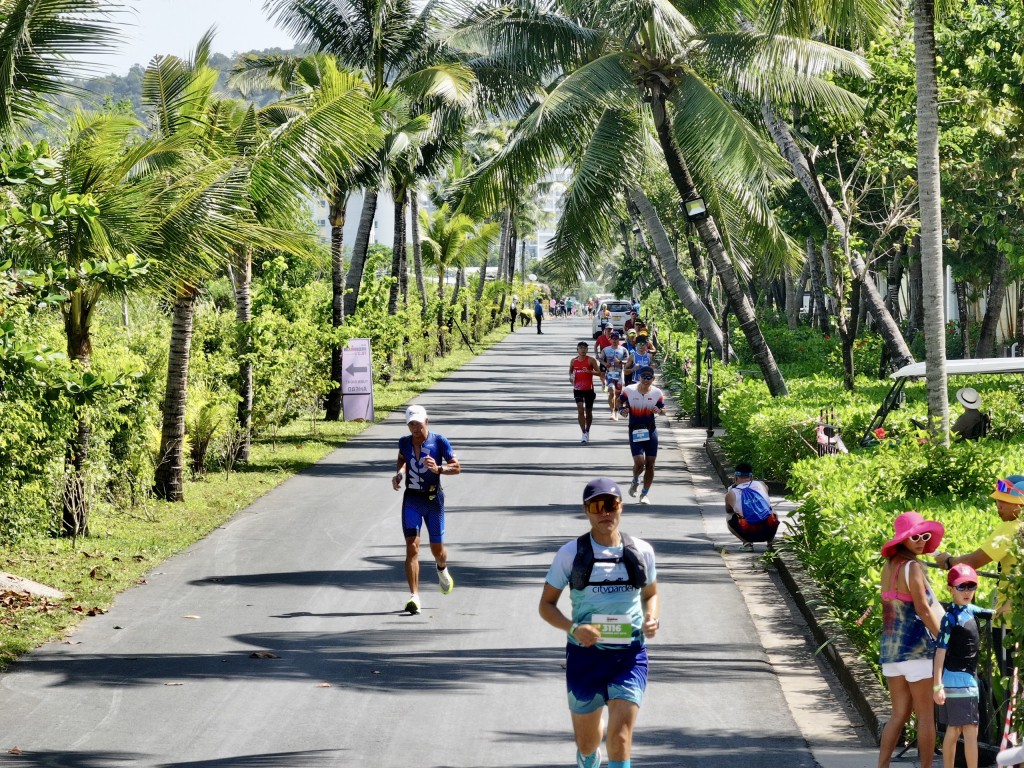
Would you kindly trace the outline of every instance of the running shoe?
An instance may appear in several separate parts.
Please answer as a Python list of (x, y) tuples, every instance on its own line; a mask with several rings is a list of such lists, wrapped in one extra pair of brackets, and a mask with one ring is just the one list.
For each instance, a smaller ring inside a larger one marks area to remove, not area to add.
[(744, 542), (743, 541), (742, 546), (743, 551), (749, 552), (753, 552), (753, 544), (750, 542)]
[(417, 615), (420, 611), (420, 602), (417, 594), (413, 593), (408, 598), (403, 609), (411, 615)]
[(650, 504), (650, 500), (648, 495), (646, 491), (645, 491), (640, 494), (639, 503), (645, 505)]
[(634, 478), (629, 487), (628, 492), (630, 496), (635, 498), (637, 496), (639, 484), (639, 478)]
[(600, 768), (602, 756), (599, 748), (589, 761), (577, 750), (577, 768)]
[(438, 572), (439, 581), (441, 593), (445, 595), (450, 594), (454, 587), (454, 580), (450, 574), (447, 567)]
[(580, 443), (582, 444), (587, 443), (587, 433), (582, 431), (581, 436)]

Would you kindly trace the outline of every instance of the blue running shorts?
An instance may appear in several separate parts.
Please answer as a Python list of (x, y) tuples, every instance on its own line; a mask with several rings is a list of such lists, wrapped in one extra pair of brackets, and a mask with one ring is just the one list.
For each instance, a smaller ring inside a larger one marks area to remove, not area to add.
[(444, 542), (445, 520), (444, 495), (442, 491), (431, 493), (411, 490), (407, 489), (403, 497), (402, 514), (402, 524), (404, 537), (408, 539), (419, 537), (422, 524), (426, 523), (430, 543), (435, 544)]
[(648, 669), (648, 657), (645, 645), (620, 649), (601, 649), (593, 646), (588, 648), (569, 643), (566, 648), (566, 679), (569, 709), (572, 713), (587, 714), (599, 710), (611, 699), (623, 699), (640, 705), (646, 688)]
[(633, 430), (629, 429), (629, 442), (631, 454), (634, 457), (642, 455), (653, 458), (657, 456), (658, 450), (658, 434), (656, 430), (650, 430), (650, 438), (645, 441), (634, 442), (633, 437)]

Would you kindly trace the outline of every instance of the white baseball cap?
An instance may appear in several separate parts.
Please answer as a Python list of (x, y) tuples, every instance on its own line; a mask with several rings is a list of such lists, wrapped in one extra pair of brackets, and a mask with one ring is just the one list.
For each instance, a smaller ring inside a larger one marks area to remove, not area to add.
[(408, 424), (414, 421), (422, 423), (426, 423), (428, 418), (427, 413), (424, 407), (420, 405), (412, 405), (407, 408), (405, 414), (407, 424)]

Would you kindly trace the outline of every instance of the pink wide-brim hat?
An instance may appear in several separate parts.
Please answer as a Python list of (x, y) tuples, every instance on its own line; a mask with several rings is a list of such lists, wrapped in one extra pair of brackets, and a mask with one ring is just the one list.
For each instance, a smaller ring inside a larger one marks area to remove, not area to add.
[(897, 516), (894, 522), (894, 529), (895, 535), (881, 549), (882, 556), (888, 558), (892, 556), (900, 545), (914, 535), (927, 532), (932, 534), (923, 551), (924, 555), (935, 552), (938, 548), (944, 535), (944, 527), (940, 522), (925, 520), (917, 511), (908, 511)]

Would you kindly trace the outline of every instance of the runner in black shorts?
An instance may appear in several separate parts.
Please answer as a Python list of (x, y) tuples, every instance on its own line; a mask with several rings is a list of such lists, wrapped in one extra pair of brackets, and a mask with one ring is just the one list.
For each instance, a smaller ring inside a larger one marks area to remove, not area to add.
[(593, 406), (596, 396), (593, 386), (593, 379), (594, 375), (600, 376), (603, 386), (605, 378), (596, 360), (588, 355), (589, 344), (582, 340), (577, 346), (577, 356), (571, 359), (569, 369), (570, 380), (573, 385), (574, 397), (577, 407), (578, 421), (582, 432), (581, 443), (589, 443), (589, 433), (593, 418)]

